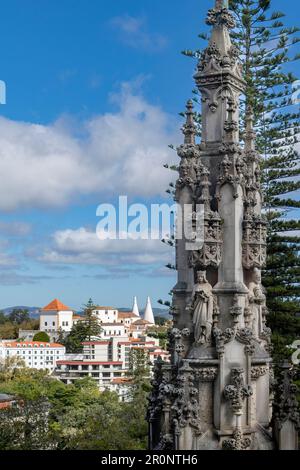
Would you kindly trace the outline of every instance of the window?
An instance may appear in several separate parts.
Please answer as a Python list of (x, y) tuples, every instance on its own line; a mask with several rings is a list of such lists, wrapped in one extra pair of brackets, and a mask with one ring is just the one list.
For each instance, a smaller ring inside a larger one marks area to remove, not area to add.
[(55, 326), (55, 322), (53, 320), (52, 325)]
[(104, 377), (109, 377), (112, 375), (108, 372), (103, 372), (102, 375)]
[(46, 321), (45, 321), (44, 325), (47, 326), (48, 325)]
[(68, 326), (68, 321), (65, 322), (66, 326)]

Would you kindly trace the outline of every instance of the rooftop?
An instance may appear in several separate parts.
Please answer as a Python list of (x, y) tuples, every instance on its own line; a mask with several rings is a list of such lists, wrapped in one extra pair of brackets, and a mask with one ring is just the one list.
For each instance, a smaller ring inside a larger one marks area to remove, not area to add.
[(138, 318), (138, 316), (132, 312), (119, 312), (118, 315), (119, 318)]
[(114, 307), (108, 306), (94, 306), (94, 310), (112, 310), (117, 311), (118, 309)]
[(69, 307), (63, 304), (60, 300), (56, 299), (55, 299), (47, 305), (43, 308), (42, 307), (42, 311), (71, 311), (73, 310)]
[(6, 348), (26, 347), (40, 347), (59, 348), (64, 348), (64, 346), (58, 343), (52, 343), (36, 341), (10, 341), (12, 342), (7, 342), (2, 345)]

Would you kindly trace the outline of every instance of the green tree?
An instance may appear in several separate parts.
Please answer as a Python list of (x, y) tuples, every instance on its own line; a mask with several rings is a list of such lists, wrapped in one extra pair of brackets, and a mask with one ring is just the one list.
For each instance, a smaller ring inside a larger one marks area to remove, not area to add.
[(23, 322), (30, 320), (29, 311), (26, 309), (13, 309), (11, 313), (8, 316), (9, 321), (12, 323), (19, 325)]
[(18, 336), (18, 326), (10, 322), (5, 322), (4, 324), (0, 325), (0, 339), (16, 339)]
[(33, 341), (46, 342), (50, 342), (50, 338), (48, 334), (45, 332), (41, 331), (41, 332), (36, 333), (33, 338)]
[(0, 311), (0, 325), (4, 324), (7, 320), (7, 318), (3, 311)]
[(101, 333), (102, 329), (98, 319), (93, 313), (94, 309), (95, 311), (95, 306), (91, 298), (90, 298), (87, 304), (85, 304), (84, 309), (84, 314), (83, 319), (79, 322), (85, 327), (86, 331), (86, 338), (90, 341), (93, 336), (99, 336)]

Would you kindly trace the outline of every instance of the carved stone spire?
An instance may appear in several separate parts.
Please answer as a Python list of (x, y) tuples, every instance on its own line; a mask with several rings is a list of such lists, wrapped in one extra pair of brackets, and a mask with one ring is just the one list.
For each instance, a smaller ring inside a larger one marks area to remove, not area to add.
[(248, 113), (244, 149), (240, 144), (239, 99), (246, 86), (242, 76), (243, 69), (239, 60), (239, 51), (232, 45), (229, 32), (235, 25), (233, 16), (228, 10), (228, 1), (216, 0), (215, 7), (208, 11), (207, 23), (212, 26), (210, 42), (201, 55), (195, 77), (202, 98), (201, 143), (196, 143), (197, 128), (194, 119), (193, 101), (187, 102), (186, 121), (183, 127), (184, 143), (176, 149), (180, 158), (179, 177), (176, 183), (176, 200), (182, 211), (188, 206), (192, 211), (189, 217), (197, 243), (191, 243), (184, 231), (181, 216), (177, 232), (184, 234), (176, 240), (176, 256), (177, 282), (172, 291), (173, 296), (171, 311), (174, 321), (169, 344), (172, 364), (164, 364), (159, 368), (150, 402), (150, 448), (159, 450), (246, 449), (273, 449), (273, 443), (269, 428), (270, 416), (269, 372), (270, 356), (270, 330), (264, 325), (267, 312), (260, 271), (265, 255), (265, 238), (266, 228), (261, 218), (259, 195), (258, 168), (252, 115)]
[(186, 122), (183, 127), (182, 130), (185, 137), (184, 142), (186, 144), (188, 144), (195, 145), (196, 127), (195, 123), (194, 122), (194, 107), (193, 102), (194, 101), (190, 100), (187, 102), (186, 109)]
[(242, 70), (239, 58), (239, 52), (233, 45), (230, 38), (229, 30), (235, 27), (235, 22), (234, 18), (227, 8), (227, 2), (217, 1), (214, 8), (209, 9), (206, 23), (212, 27), (211, 35), (208, 47), (203, 52), (200, 58), (195, 76), (196, 82), (202, 95), (202, 140), (205, 144), (228, 141), (232, 141), (238, 144), (239, 138), (237, 125), (239, 118), (239, 110), (237, 105), (240, 93), (244, 90), (245, 85), (241, 74)]
[(251, 106), (248, 106), (248, 108), (246, 112), (246, 118), (245, 139), (245, 150), (246, 152), (250, 152), (255, 151), (255, 140), (256, 134), (254, 130), (253, 124), (254, 120), (253, 110)]

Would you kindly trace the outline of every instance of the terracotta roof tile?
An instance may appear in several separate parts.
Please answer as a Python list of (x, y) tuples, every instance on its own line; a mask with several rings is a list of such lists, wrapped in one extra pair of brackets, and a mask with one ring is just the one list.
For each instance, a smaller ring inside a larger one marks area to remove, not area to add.
[(42, 309), (42, 311), (71, 311), (72, 309), (65, 305), (60, 301), (57, 299), (55, 299)]

